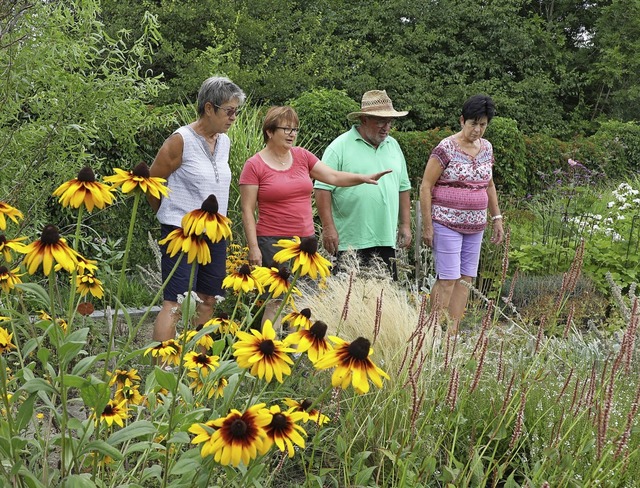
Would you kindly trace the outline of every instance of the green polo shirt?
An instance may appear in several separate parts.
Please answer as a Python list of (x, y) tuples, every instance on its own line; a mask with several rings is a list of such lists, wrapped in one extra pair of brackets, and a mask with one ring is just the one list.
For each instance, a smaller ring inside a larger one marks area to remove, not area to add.
[(382, 177), (376, 185), (366, 184), (350, 187), (337, 187), (316, 181), (313, 188), (332, 191), (332, 214), (339, 237), (339, 250), (360, 249), (380, 246), (395, 247), (399, 212), (399, 193), (411, 188), (404, 156), (397, 141), (389, 135), (377, 149), (364, 140), (354, 125), (351, 130), (339, 136), (328, 146), (322, 158), (322, 162), (337, 170), (370, 175), (391, 168), (393, 172)]

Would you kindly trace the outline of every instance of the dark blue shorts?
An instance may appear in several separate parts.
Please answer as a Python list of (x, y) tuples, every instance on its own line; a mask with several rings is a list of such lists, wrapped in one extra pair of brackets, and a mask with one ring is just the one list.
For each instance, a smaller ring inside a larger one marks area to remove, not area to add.
[[(214, 244), (207, 239), (211, 255), (211, 263), (204, 266), (197, 263), (192, 290), (200, 294), (212, 296), (225, 296), (222, 287), (222, 282), (226, 275), (227, 240), (223, 240)], [(189, 287), (192, 264), (187, 264), (186, 254), (182, 259), (177, 269), (165, 287), (163, 296), (166, 301), (176, 302), (178, 295), (186, 293)], [(161, 263), (162, 278), (164, 282), (169, 275), (178, 259), (182, 253), (178, 253), (171, 259), (166, 252), (167, 245), (160, 245), (162, 254)], [(178, 227), (161, 224), (161, 240)]]

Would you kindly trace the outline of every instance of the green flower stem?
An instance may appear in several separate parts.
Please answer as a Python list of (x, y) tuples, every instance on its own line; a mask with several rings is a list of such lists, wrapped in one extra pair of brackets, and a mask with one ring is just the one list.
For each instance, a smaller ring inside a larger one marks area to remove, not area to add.
[(168, 283), (176, 271), (184, 255), (181, 252), (172, 269), (151, 302), (147, 309), (134, 328), (129, 331), (128, 339), (124, 346), (120, 350), (116, 359), (116, 364), (118, 364), (121, 357), (131, 344), (137, 335), (137, 333), (151, 312), (151, 308), (159, 299)]
[(285, 296), (275, 314), (273, 321), (275, 322), (280, 316), (285, 306), (288, 302), (291, 295), (293, 291), (295, 284), (299, 279), (302, 268), (299, 267), (295, 274), (293, 279)]
[[(74, 299), (77, 286), (76, 280), (77, 274), (77, 270), (75, 267), (71, 275), (71, 279), (69, 292), (67, 318), (68, 330), (71, 331), (74, 317), (75, 317), (74, 310)], [(81, 205), (78, 210), (74, 239), (72, 249), (77, 252), (78, 249), (81, 231), (81, 226), (84, 207)]]
[(115, 304), (114, 309), (114, 316), (112, 320), (106, 354), (104, 361), (104, 366), (102, 378), (104, 382), (106, 379), (111, 351), (115, 333), (115, 327), (117, 322), (121, 295), (124, 283), (128, 261), (133, 235), (137, 211), (142, 193), (141, 191), (135, 191), (134, 200), (125, 249), (125, 253), (123, 259), (119, 278)]
[[(180, 357), (178, 367), (177, 378), (171, 400), (171, 404), (169, 410), (169, 416), (166, 440), (162, 487), (165, 488), (167, 485), (169, 473), (169, 462), (170, 454), (169, 443), (174, 425), (175, 412), (177, 401), (178, 387), (184, 368), (184, 358), (186, 346), (187, 332), (192, 320), (191, 316), (183, 317), (183, 321), (185, 330), (182, 336)], [(198, 263), (196, 259), (192, 264), (187, 293), (186, 298), (186, 310), (189, 311), (190, 309), (191, 294), (195, 277), (195, 273)]]

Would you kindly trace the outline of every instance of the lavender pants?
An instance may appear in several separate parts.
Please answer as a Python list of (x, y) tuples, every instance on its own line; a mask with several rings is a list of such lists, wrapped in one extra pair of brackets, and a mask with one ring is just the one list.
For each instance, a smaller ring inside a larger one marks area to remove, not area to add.
[(433, 224), (434, 229), (433, 248), (435, 260), (435, 268), (438, 279), (451, 280), (456, 280), (463, 276), (476, 277), (477, 275), (481, 245), (484, 231), (471, 234), (463, 234), (435, 222)]

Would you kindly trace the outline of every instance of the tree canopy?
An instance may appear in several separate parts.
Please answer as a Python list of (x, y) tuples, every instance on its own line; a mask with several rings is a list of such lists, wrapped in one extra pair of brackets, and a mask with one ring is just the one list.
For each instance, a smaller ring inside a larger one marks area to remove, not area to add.
[(447, 0), (417, 1), (403, 0), (344, 1), (212, 0), (147, 0), (139, 1), (102, 0), (102, 19), (108, 32), (114, 34), (122, 29), (140, 36), (140, 21), (147, 11), (157, 19), (161, 38), (157, 53), (148, 67), (156, 74), (163, 74), (170, 89), (162, 93), (159, 103), (192, 99), (202, 79), (212, 73), (225, 73), (243, 87), (257, 103), (284, 103), (315, 87), (345, 90), (355, 101), (369, 88), (387, 89), (398, 106), (412, 111), (403, 128), (424, 128), (455, 125), (463, 99), (472, 94), (483, 91), (495, 97), (501, 116), (516, 119), (523, 130), (567, 136), (577, 132), (594, 132), (598, 118), (639, 119), (638, 90), (636, 80), (640, 23), (640, 0), (491, 0), (475, 1)]

